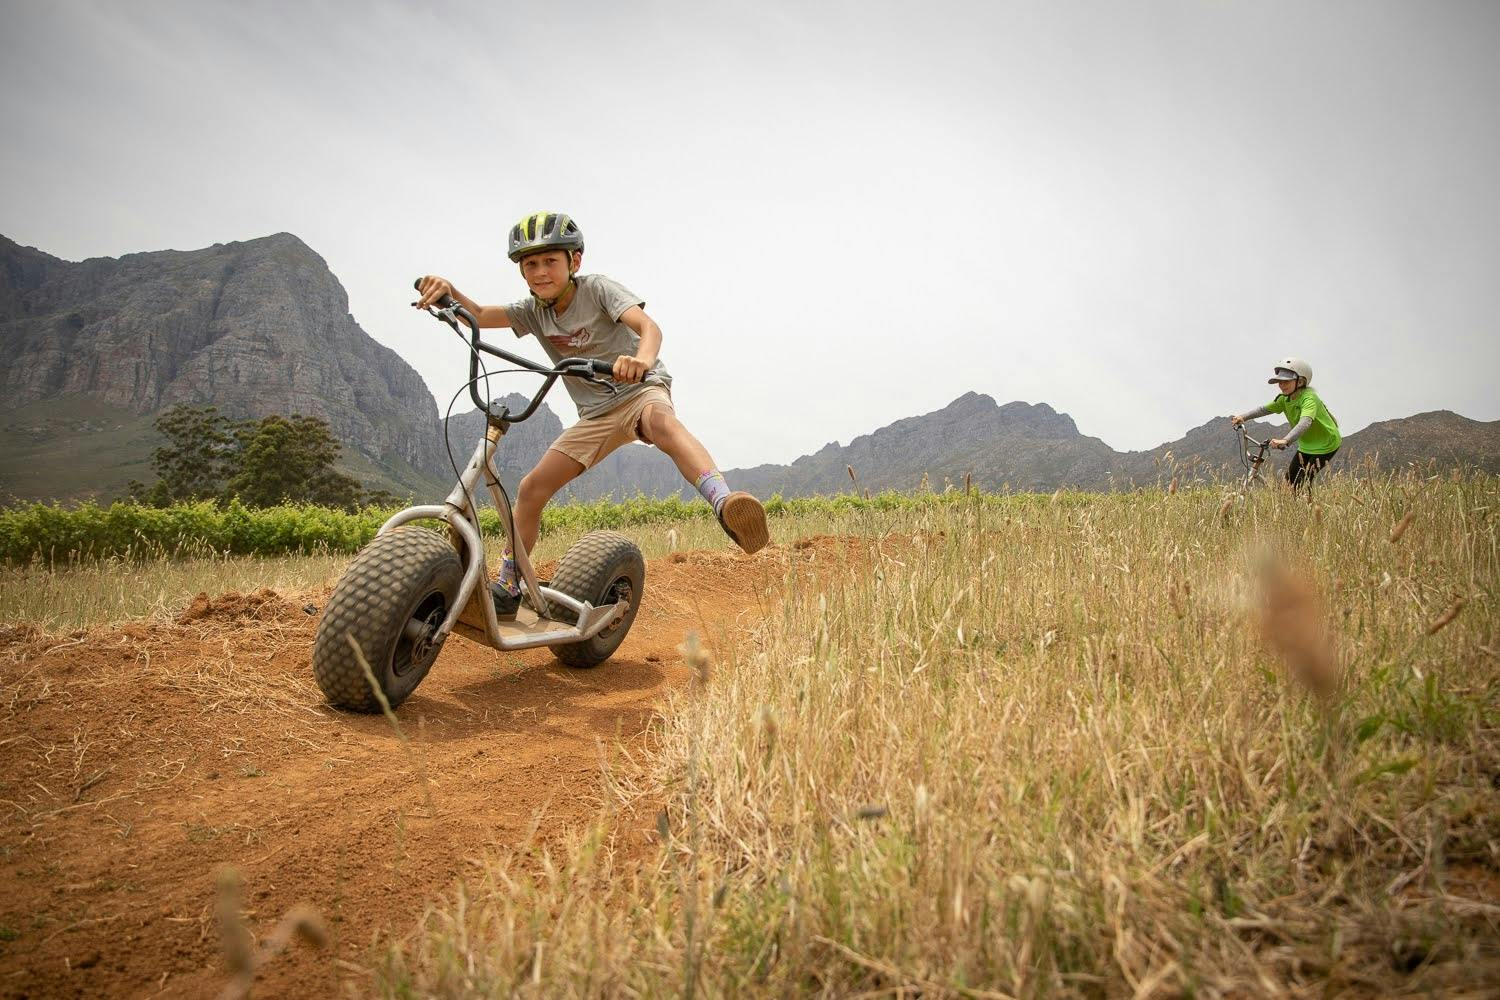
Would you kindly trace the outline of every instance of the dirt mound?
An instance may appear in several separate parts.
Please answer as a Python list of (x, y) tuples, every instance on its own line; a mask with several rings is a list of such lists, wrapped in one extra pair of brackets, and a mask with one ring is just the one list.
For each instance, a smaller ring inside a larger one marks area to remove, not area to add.
[(204, 621), (233, 622), (245, 620), (266, 621), (290, 621), (308, 613), (297, 605), (283, 598), (281, 594), (268, 588), (263, 588), (248, 594), (229, 592), (213, 598), (203, 591), (196, 595), (188, 607), (175, 618), (178, 625)]
[(28, 645), (43, 637), (45, 633), (36, 626), (25, 623), (11, 625), (0, 625), (0, 649), (8, 649), (14, 646), (23, 646)]
[(758, 627), (768, 590), (778, 586), (789, 565), (837, 552), (833, 541), (795, 550), (772, 547), (751, 558), (728, 552), (681, 553), (649, 563), (645, 599), (632, 631), (612, 661), (594, 670), (570, 671), (543, 649), (503, 654), (455, 636), (400, 714), (400, 735), (381, 717), (346, 715), (327, 708), (311, 677), (310, 654), (324, 595), (283, 595), (270, 590), (197, 597), (172, 623), (138, 622), (55, 637), (21, 625), (0, 634), (0, 995), (215, 995), (226, 981), (214, 916), (216, 871), (232, 867), (241, 877), (245, 922), (262, 938), (291, 907), (307, 901), (322, 914), (332, 941), (323, 954), (298, 945), (260, 975), (257, 996), (331, 996), (368, 991), (369, 981), (351, 977), (376, 940), (410, 931), (427, 901), (449, 891), (494, 845), (554, 843), (597, 808), (600, 746), (640, 745), (661, 694), (689, 677), (678, 650), (687, 631), (698, 631), (716, 657)]

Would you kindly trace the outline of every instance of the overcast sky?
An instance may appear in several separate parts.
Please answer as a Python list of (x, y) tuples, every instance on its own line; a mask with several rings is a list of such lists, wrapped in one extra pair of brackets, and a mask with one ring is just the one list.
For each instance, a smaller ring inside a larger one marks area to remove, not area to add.
[[(1500, 3), (1432, 0), (881, 3), (195, 3), (0, 0), (0, 233), (66, 259), (208, 245), (290, 230), (323, 256), (347, 289), (357, 322), (412, 363), (444, 405), (467, 373), (463, 347), (407, 304), (415, 275), (441, 273), (479, 302), (511, 302), (526, 291), (504, 251), (508, 225), (537, 208), (571, 212), (588, 237), (585, 267), (633, 288), (662, 327), (679, 412), (724, 467), (784, 461), (947, 403), (967, 391), (1054, 405), (1115, 448), (1150, 448), (1211, 417), (1265, 401), (1269, 367), (1286, 352), (1303, 355), (1344, 430), (1440, 407), (1489, 421), (1500, 416)], [(567, 421), (573, 409), (560, 392), (552, 404)]]

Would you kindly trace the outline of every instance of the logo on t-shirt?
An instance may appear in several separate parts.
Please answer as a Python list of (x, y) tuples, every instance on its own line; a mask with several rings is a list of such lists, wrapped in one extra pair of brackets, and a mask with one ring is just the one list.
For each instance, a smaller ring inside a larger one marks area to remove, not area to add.
[(569, 350), (577, 350), (587, 346), (590, 341), (590, 331), (586, 328), (580, 328), (570, 333), (556, 334), (548, 334), (547, 338), (552, 345), (560, 351)]

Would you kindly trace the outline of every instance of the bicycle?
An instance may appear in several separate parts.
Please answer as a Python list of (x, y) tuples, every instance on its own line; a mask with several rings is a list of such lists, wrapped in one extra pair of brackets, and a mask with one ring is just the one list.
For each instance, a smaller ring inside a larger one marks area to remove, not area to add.
[[(547, 647), (566, 667), (591, 668), (609, 659), (629, 632), (644, 593), (645, 567), (639, 548), (626, 537), (610, 531), (590, 532), (567, 549), (550, 583), (539, 582), (526, 549), (517, 541), (510, 499), (500, 482), (494, 457), (507, 428), (530, 418), (560, 377), (607, 382), (613, 365), (603, 360), (569, 359), (551, 369), (482, 341), (477, 318), (449, 295), (428, 310), (468, 343), (470, 351), (469, 395), (486, 418), (486, 430), (462, 473), (453, 462), (458, 481), (442, 504), (412, 506), (391, 516), (351, 563), (334, 588), (318, 626), (312, 659), (314, 677), (330, 705), (362, 713), (398, 707), (425, 678), (448, 637), (454, 632), (502, 651)], [(491, 596), (478, 514), (480, 482), (487, 488), (513, 552), (522, 590), (522, 604), (513, 621), (500, 619)], [(481, 352), (498, 357), (522, 370), (544, 376), (542, 385), (520, 414), (480, 396), (478, 384), (496, 373), (482, 372)], [(447, 523), (447, 536), (411, 522), (434, 519)]]
[[(1261, 469), (1267, 460), (1266, 455), (1270, 445), (1269, 439), (1264, 441), (1256, 439), (1247, 432), (1243, 423), (1234, 425), (1239, 439), (1238, 450), (1242, 466), (1245, 470), (1245, 475), (1239, 492), (1247, 493), (1257, 480), (1261, 478)], [(1257, 450), (1252, 455), (1251, 446), (1256, 446)]]

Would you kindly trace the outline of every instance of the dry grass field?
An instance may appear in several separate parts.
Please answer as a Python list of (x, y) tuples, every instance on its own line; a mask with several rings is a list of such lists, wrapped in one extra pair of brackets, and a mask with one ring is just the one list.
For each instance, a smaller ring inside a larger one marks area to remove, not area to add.
[[(663, 706), (649, 750), (613, 768), (612, 806), (563, 850), (504, 857), (428, 914), (423, 930), (385, 955), (380, 982), (385, 996), (595, 995), (1068, 996), (1494, 996), (1500, 989), (1500, 624), (1499, 484), (1491, 477), (1330, 481), (1310, 504), (1274, 488), (1226, 504), (1222, 490), (1068, 498), (1008, 515), (981, 508), (880, 518), (856, 525), (824, 566), (791, 562), (777, 607), (726, 660), (686, 651), (697, 677)], [(621, 826), (640, 822), (643, 801), (655, 815), (655, 849), (621, 850)]]
[[(213, 995), (296, 902), (323, 916), (331, 942), (293, 944), (258, 975), (254, 995), (1095, 997), (1492, 996), (1500, 991), (1500, 480), (1411, 476), (1321, 484), (1312, 502), (1271, 487), (1234, 500), (1220, 488), (955, 503), (778, 520), (772, 548), (752, 558), (731, 554), (706, 523), (640, 530), (649, 563), (646, 606), (618, 661), (579, 675), (537, 653), (504, 657), (456, 639), (402, 713), (403, 731), (324, 708), (306, 671), (313, 619), (339, 558), (9, 570), (0, 575), (0, 698), (6, 820), (0, 832), (0, 992)], [(235, 871), (247, 898), (214, 917), (216, 871)], [(192, 604), (194, 591), (277, 589)]]

